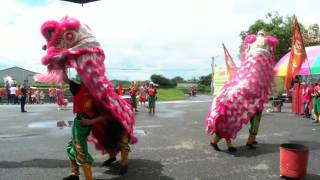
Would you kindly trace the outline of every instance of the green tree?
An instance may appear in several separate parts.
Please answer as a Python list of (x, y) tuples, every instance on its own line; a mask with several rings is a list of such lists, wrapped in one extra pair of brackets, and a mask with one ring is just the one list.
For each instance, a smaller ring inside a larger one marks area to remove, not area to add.
[(150, 80), (151, 78), (151, 81), (157, 84), (162, 87), (167, 88), (173, 88), (177, 86), (177, 83), (161, 75), (156, 74), (152, 74), (154, 75), (151, 75)]
[(210, 86), (211, 85), (211, 81), (212, 75), (211, 73), (206, 76), (200, 76), (199, 79), (199, 84), (206, 86)]
[(177, 83), (183, 83), (185, 81), (181, 76), (177, 76), (173, 78), (172, 81), (176, 82)]
[[(279, 45), (277, 46), (277, 50), (275, 53), (276, 61), (277, 61), (284, 55), (288, 52), (291, 47), (292, 38), (293, 34), (293, 28), (294, 16), (290, 16), (284, 17), (280, 16), (278, 12), (273, 12), (275, 13), (267, 13), (264, 20), (260, 19), (256, 20), (249, 28), (248, 30), (244, 31), (243, 30), (240, 34), (242, 40), (249, 34), (258, 34), (256, 33), (260, 30), (264, 30), (265, 31), (267, 35), (271, 35), (275, 37), (279, 40)], [(305, 33), (307, 31), (301, 23), (300, 26), (301, 33)], [(240, 46), (240, 50), (241, 52), (241, 48)]]

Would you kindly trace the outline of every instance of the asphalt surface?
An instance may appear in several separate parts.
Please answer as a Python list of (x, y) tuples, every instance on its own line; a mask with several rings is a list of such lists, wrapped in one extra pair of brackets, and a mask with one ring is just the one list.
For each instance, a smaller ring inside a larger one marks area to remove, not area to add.
[[(248, 134), (248, 126), (244, 126), (234, 143), (238, 149), (237, 153), (229, 154), (223, 141), (219, 145), (223, 152), (215, 152), (209, 144), (210, 137), (205, 134), (204, 127), (204, 119), (208, 111), (211, 97), (207, 96), (190, 97), (184, 101), (166, 102), (158, 103), (155, 116), (148, 114), (146, 107), (140, 107), (140, 111), (136, 116), (136, 132), (140, 138), (138, 144), (131, 146), (132, 150), (129, 160), (129, 172), (123, 176), (118, 175), (119, 163), (115, 163), (111, 168), (99, 166), (107, 157), (101, 155), (89, 144), (89, 151), (95, 159), (93, 170), (95, 179), (149, 179), (207, 179), (246, 180), (279, 179), (279, 144), (291, 142), (305, 145), (310, 149), (307, 180), (320, 180), (320, 174), (320, 125), (312, 123), (310, 119), (306, 119), (289, 113), (290, 104), (285, 104), (284, 112), (276, 113), (264, 112), (259, 134), (257, 138), (259, 142), (257, 150), (248, 150), (245, 145)], [(74, 119), (71, 109), (58, 111), (56, 105), (49, 104), (41, 105), (26, 105), (27, 113), (20, 113), (18, 105), (0, 105), (0, 180), (54, 180), (61, 179), (69, 173), (69, 164), (65, 150), (65, 146), (70, 137), (70, 127), (65, 127), (61, 129), (57, 127), (57, 121), (63, 121), (67, 123)]]

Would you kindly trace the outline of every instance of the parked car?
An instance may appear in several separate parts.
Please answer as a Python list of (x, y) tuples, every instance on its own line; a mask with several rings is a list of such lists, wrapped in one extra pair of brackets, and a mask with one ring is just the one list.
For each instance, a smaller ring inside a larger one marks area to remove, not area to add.
[(280, 99), (284, 100), (284, 102), (289, 103), (293, 102), (292, 101), (292, 97), (289, 93), (289, 95), (285, 92), (281, 94)]

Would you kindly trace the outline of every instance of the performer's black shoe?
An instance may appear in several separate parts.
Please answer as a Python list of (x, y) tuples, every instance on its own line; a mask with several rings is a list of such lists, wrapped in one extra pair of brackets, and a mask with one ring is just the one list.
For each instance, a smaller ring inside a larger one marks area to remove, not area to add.
[(79, 180), (80, 179), (79, 176), (75, 175), (70, 175), (68, 176), (63, 178), (62, 180)]
[(214, 149), (214, 150), (218, 151), (222, 151), (221, 150), (218, 146), (217, 144), (210, 142), (210, 144)]
[(22, 111), (20, 112), (28, 112), (24, 110)]
[(110, 158), (107, 160), (103, 162), (102, 166), (110, 166), (115, 160), (116, 162), (116, 158), (114, 157), (115, 158)]
[(232, 153), (237, 151), (238, 150), (234, 147), (230, 147), (229, 149), (228, 147), (228, 152)]
[(246, 146), (250, 149), (256, 149), (255, 145), (254, 147), (253, 144), (248, 144), (247, 142)]
[(256, 145), (259, 143), (256, 141), (255, 141), (251, 144)]
[(128, 165), (121, 165), (119, 174), (122, 175), (126, 174), (128, 171)]

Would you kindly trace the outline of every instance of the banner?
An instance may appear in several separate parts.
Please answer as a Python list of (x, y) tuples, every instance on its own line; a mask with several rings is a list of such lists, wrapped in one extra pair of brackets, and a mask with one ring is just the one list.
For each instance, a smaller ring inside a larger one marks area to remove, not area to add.
[(228, 75), (227, 71), (225, 67), (215, 67), (214, 70), (214, 84), (213, 82), (214, 88), (214, 92), (213, 94), (214, 96), (218, 94), (224, 85), (228, 80)]
[(229, 53), (224, 44), (222, 44), (222, 45), (224, 49), (225, 62), (228, 75), (228, 79), (230, 80), (236, 72), (237, 68), (232, 58)]
[(285, 79), (284, 86), (284, 90), (289, 90), (289, 89), (291, 86), (293, 80), (299, 72), (302, 65), (302, 64), (307, 57), (304, 46), (302, 34), (301, 35), (299, 24), (295, 16), (294, 23), (294, 33), (292, 39), (292, 45), (290, 57), (288, 64), (287, 71), (287, 75)]

